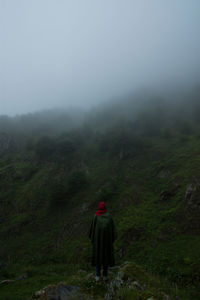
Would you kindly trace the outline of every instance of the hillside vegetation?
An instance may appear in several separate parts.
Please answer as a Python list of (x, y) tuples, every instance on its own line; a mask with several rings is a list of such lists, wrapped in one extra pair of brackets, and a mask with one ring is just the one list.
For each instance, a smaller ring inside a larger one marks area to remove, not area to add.
[[(27, 278), (5, 285), (0, 285), (0, 299), (28, 299), (35, 291), (47, 285), (71, 278), (81, 269), (87, 272), (94, 272), (90, 265), (91, 249), (87, 234), (91, 219), (96, 210), (99, 201), (105, 201), (109, 210), (112, 214), (117, 227), (118, 238), (115, 244), (115, 255), (118, 266), (128, 260), (135, 263), (154, 276), (159, 276), (169, 288), (177, 291), (171, 294), (172, 299), (177, 295), (181, 299), (198, 299), (200, 272), (200, 154), (200, 91), (189, 91), (184, 98), (180, 95), (171, 100), (153, 96), (149, 98), (139, 96), (100, 107), (87, 113), (78, 111), (68, 112), (52, 111), (12, 118), (0, 116), (0, 281), (17, 278), (22, 274), (26, 274)], [(126, 290), (120, 294), (118, 299), (131, 299), (126, 293), (131, 293)], [(140, 297), (132, 292), (132, 299)]]

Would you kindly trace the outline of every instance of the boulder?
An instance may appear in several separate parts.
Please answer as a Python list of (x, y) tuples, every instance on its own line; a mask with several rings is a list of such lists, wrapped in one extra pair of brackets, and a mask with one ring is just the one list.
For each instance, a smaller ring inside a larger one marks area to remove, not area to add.
[(196, 184), (189, 184), (186, 189), (185, 196), (185, 200), (187, 209), (189, 210), (196, 211), (200, 212), (200, 186)]
[(16, 280), (12, 280), (8, 279), (6, 280), (4, 280), (0, 282), (0, 285), (5, 285), (11, 283), (12, 283)]
[(165, 190), (161, 191), (160, 196), (160, 201), (163, 201), (164, 202), (169, 200), (176, 195), (177, 191), (178, 191), (179, 185), (176, 185), (172, 186), (169, 190)]
[(36, 292), (33, 296), (33, 297), (28, 300), (34, 300), (38, 299), (43, 300), (68, 300), (73, 299), (88, 300), (92, 300), (89, 297), (79, 292), (79, 287), (77, 286), (68, 285), (64, 283), (61, 283), (56, 286), (52, 285), (45, 288), (41, 290)]
[(22, 274), (16, 279), (19, 280), (23, 280), (27, 278), (28, 276), (28, 274), (26, 273)]

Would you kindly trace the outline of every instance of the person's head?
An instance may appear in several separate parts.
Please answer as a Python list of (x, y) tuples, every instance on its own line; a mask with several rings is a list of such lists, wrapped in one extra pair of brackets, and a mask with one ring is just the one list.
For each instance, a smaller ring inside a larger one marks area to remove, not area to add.
[(106, 209), (106, 205), (105, 202), (101, 201), (100, 203), (99, 201), (98, 209), (101, 210), (105, 210)]

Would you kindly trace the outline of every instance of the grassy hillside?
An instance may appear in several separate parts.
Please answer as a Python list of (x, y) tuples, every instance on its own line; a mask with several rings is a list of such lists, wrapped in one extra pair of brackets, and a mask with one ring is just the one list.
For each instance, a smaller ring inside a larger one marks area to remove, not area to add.
[[(200, 206), (200, 125), (197, 112), (198, 108), (196, 98), (191, 102), (183, 101), (175, 105), (168, 102), (150, 101), (136, 110), (130, 99), (121, 111), (122, 103), (90, 114), (83, 125), (55, 135), (29, 137), (14, 151), (8, 151), (0, 157), (0, 280), (15, 279), (22, 274), (27, 274), (28, 278), (5, 286), (0, 286), (0, 291), (5, 299), (27, 299), (36, 290), (48, 284), (57, 282), (75, 275), (80, 268), (88, 272), (93, 270), (90, 265), (91, 247), (87, 237), (88, 228), (99, 201), (105, 200), (117, 226), (118, 236), (115, 246), (116, 264), (121, 264), (127, 260), (136, 262), (145, 270), (170, 281), (169, 285), (177, 285), (182, 299), (196, 299), (199, 291), (200, 265), (200, 222), (199, 218)], [(8, 133), (4, 128), (4, 133)]]

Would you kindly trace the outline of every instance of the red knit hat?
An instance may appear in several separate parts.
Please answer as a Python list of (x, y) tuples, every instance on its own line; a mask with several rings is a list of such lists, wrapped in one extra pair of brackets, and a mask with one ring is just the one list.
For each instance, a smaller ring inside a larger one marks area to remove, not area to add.
[(100, 202), (98, 207), (98, 211), (96, 213), (97, 216), (100, 216), (106, 212), (107, 212), (106, 206), (105, 202)]

